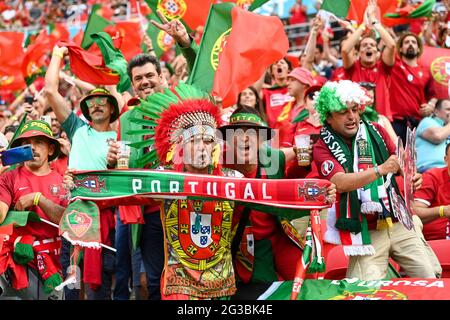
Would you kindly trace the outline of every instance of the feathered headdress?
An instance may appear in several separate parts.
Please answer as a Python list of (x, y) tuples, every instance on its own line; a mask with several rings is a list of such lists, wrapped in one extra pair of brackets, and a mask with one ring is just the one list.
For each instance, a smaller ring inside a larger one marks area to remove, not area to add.
[(148, 165), (153, 168), (160, 164), (169, 164), (178, 153), (176, 147), (187, 141), (193, 136), (198, 134), (209, 135), (214, 139), (216, 135), (216, 130), (220, 123), (220, 113), (216, 105), (211, 102), (208, 94), (191, 85), (181, 84), (175, 87), (175, 92), (165, 88), (164, 93), (156, 93), (151, 95), (145, 100), (141, 100), (141, 104), (135, 108), (137, 111), (137, 116), (129, 120), (133, 123), (143, 125), (143, 129), (128, 131), (127, 134), (139, 137), (129, 146), (139, 149), (143, 149), (142, 156), (137, 161), (138, 167), (143, 167)]

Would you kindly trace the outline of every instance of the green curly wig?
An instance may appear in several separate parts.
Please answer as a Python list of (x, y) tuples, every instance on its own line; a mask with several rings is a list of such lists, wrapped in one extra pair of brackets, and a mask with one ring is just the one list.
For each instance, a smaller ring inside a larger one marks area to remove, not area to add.
[(325, 124), (327, 118), (331, 112), (339, 112), (343, 110), (347, 109), (347, 105), (342, 103), (336, 93), (336, 88), (331, 88), (327, 86), (323, 86), (318, 95), (315, 103), (315, 107), (320, 116), (320, 120), (322, 124)]

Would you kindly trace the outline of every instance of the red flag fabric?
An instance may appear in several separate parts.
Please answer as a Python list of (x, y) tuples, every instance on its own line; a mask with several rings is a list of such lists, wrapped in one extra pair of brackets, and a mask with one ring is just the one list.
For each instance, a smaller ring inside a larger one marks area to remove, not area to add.
[[(141, 45), (143, 36), (141, 27), (138, 22), (124, 21), (120, 21), (122, 22), (117, 22), (115, 27), (119, 30), (121, 39), (121, 43), (119, 48), (122, 53), (127, 61), (128, 61), (136, 55), (142, 52)], [(115, 45), (119, 42), (112, 37)]]
[(419, 60), (419, 64), (430, 68), (430, 72), (432, 76), (433, 80), (433, 86), (437, 99), (448, 99), (450, 95), (449, 93), (450, 71), (450, 49), (439, 48), (424, 46), (424, 52)]
[(75, 44), (81, 47), (81, 44), (83, 39), (84, 33), (82, 29), (80, 29), (80, 31), (76, 34), (72, 40)]
[[(380, 16), (378, 17), (383, 25), (388, 26), (393, 26), (401, 24), (409, 23), (409, 19), (399, 19), (385, 18), (384, 14), (397, 11), (396, 10), (398, 2), (397, 0), (377, 0), (377, 4), (379, 8), (379, 12)], [(369, 0), (351, 0), (347, 18), (348, 19), (357, 21), (358, 25), (362, 23), (364, 19), (364, 13), (368, 4)]]
[(74, 44), (63, 43), (59, 43), (60, 46), (65, 46), (68, 48), (70, 61), (70, 68), (75, 75), (82, 80), (97, 85), (113, 85), (118, 83), (120, 79), (118, 74), (105, 66), (102, 56), (98, 56), (83, 50), (82, 48)]
[(54, 27), (54, 29), (51, 34), (52, 35), (57, 39), (61, 41), (65, 41), (65, 42), (69, 41), (70, 35), (70, 34), (65, 24), (60, 23), (56, 23)]
[(245, 10), (239, 7), (232, 8), (232, 30), (228, 38), (225, 46), (219, 58), (219, 64), (214, 79), (213, 94), (222, 98), (224, 107), (228, 107), (236, 103), (239, 92), (240, 92), (258, 80), (267, 68), (273, 63), (283, 58), (287, 53), (289, 46), (289, 42), (284, 30), (283, 24), (278, 17), (270, 16), (263, 16)]
[(18, 61), (22, 61), (23, 57), (23, 50), (22, 45), (24, 38), (24, 34), (20, 32), (0, 32), (0, 65), (15, 65)]
[(205, 26), (211, 4), (215, 1), (211, 0), (179, 0), (175, 1), (171, 0), (158, 0), (158, 6), (159, 10), (170, 20), (175, 19), (182, 19), (193, 31), (199, 26)]
[(15, 91), (24, 89), (26, 86), (20, 67), (20, 65), (7, 67), (0, 64), (0, 90), (10, 90)]

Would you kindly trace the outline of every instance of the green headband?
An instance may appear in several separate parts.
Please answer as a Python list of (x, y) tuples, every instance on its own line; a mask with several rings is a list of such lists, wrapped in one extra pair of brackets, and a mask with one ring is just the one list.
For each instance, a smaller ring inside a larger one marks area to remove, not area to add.
[(258, 126), (267, 126), (267, 124), (257, 115), (249, 113), (235, 113), (237, 114), (233, 114), (230, 118), (230, 124), (239, 124), (240, 122), (253, 123)]

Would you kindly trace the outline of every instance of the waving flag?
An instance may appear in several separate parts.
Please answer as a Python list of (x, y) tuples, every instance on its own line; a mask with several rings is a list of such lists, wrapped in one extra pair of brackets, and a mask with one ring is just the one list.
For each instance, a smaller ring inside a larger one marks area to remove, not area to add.
[(432, 76), (433, 81), (432, 86), (438, 99), (448, 99), (450, 96), (450, 55), (450, 49), (430, 47), (428, 46), (424, 46), (424, 50), (422, 55), (419, 60), (419, 64), (428, 67)]

